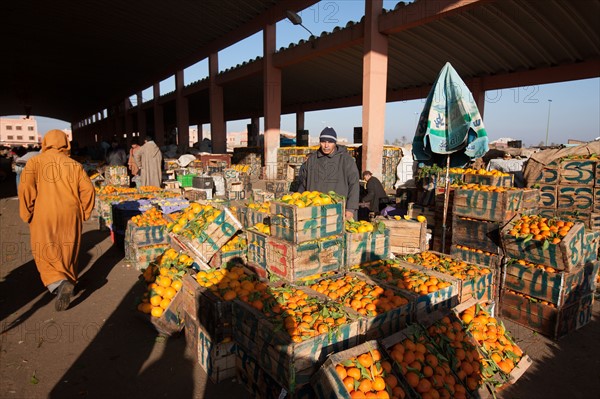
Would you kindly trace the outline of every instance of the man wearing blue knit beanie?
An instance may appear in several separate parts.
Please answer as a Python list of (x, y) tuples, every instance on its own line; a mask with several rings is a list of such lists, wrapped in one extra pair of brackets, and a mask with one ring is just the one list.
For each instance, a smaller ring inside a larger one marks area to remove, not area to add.
[(359, 174), (355, 159), (350, 154), (345, 146), (337, 144), (337, 133), (332, 127), (326, 127), (320, 134), (320, 149), (309, 155), (299, 171), (298, 182), (298, 192), (313, 191), (325, 192), (333, 191), (346, 197), (346, 209), (345, 218), (354, 220), (358, 208), (359, 198)]

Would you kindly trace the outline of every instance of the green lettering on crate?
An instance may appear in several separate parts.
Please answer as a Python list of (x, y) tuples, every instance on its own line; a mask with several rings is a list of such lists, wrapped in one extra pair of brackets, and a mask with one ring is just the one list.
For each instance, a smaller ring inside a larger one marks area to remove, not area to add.
[[(471, 208), (472, 211), (477, 215), (481, 216), (485, 214), (488, 209), (488, 196), (484, 192), (476, 190), (468, 191), (467, 200), (467, 206)], [(483, 200), (481, 206), (478, 203), (481, 196)]]
[(506, 282), (507, 287), (516, 291), (522, 291), (525, 287), (525, 275), (530, 273), (529, 269), (517, 263), (513, 263), (510, 267), (518, 270), (517, 280), (515, 283), (514, 279)]
[(232, 236), (236, 233), (237, 229), (231, 224), (227, 222), (223, 222), (220, 227), (221, 231), (227, 236), (231, 237)]
[[(535, 327), (541, 328), (543, 325), (543, 305), (536, 303), (530, 302), (527, 300), (527, 315), (528, 325)], [(534, 315), (532, 308), (537, 308), (537, 314)]]
[[(530, 287), (530, 295), (535, 297), (542, 296), (546, 293), (548, 284), (547, 277), (547, 273), (543, 270), (537, 269), (533, 272)], [(539, 289), (537, 288), (539, 285)]]

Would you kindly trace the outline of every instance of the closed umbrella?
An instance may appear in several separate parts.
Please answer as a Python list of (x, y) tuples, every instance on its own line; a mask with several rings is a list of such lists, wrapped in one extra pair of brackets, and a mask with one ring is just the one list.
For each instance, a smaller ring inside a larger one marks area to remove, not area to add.
[(451, 166), (461, 167), (466, 165), (471, 159), (482, 157), (488, 150), (488, 140), (486, 131), (480, 114), (471, 92), (450, 63), (446, 63), (440, 72), (429, 93), (420, 117), (413, 142), (413, 154), (416, 161), (429, 165), (446, 165), (446, 185), (444, 201), (442, 244), (442, 253), (445, 249), (445, 235), (448, 203), (449, 179), (449, 170)]

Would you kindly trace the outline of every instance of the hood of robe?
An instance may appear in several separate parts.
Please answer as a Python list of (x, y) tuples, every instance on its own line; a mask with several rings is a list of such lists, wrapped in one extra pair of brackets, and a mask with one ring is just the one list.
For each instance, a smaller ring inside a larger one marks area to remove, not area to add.
[(50, 149), (55, 149), (63, 153), (68, 155), (70, 151), (70, 144), (67, 136), (63, 131), (55, 129), (47, 132), (43, 139), (42, 144), (42, 153)]

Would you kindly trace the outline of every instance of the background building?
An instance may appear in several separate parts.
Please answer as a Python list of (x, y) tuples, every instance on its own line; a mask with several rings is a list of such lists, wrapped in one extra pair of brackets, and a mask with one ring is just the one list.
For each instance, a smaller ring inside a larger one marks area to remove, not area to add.
[(26, 117), (21, 117), (17, 118), (0, 118), (0, 144), (12, 146), (33, 146), (41, 143), (41, 138), (37, 128), (37, 123), (34, 117), (24, 118)]

